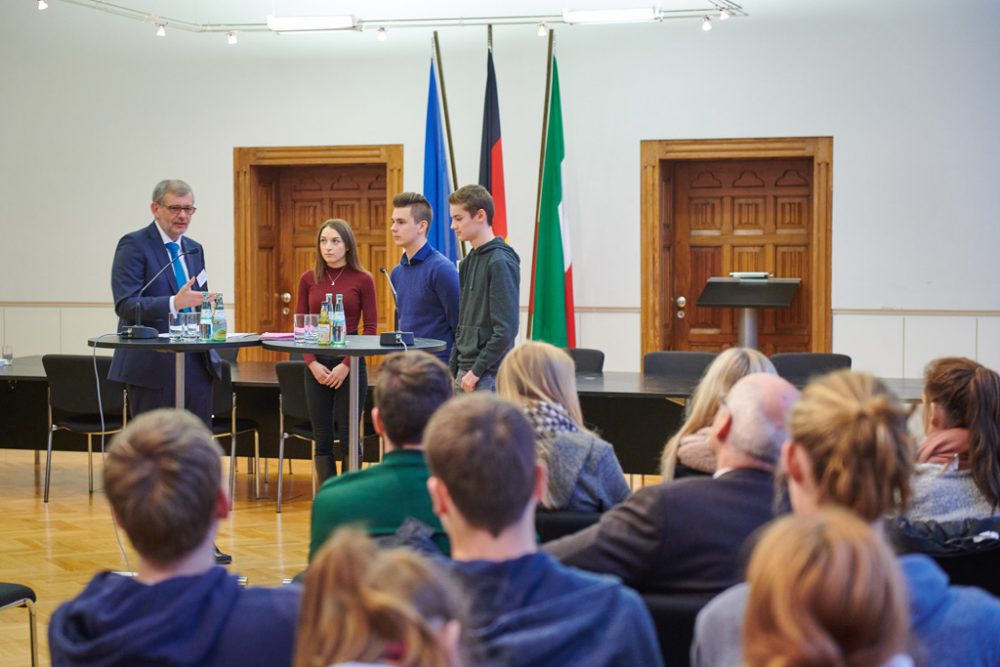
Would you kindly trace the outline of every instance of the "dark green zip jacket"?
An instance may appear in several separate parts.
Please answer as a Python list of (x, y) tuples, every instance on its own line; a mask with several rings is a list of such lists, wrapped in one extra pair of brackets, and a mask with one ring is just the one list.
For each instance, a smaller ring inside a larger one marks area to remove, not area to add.
[(469, 370), (479, 378), (488, 373), (495, 374), (504, 356), (513, 346), (519, 325), (519, 300), (520, 260), (516, 252), (501, 238), (497, 237), (470, 252), (459, 265), (460, 285), (459, 320), (450, 360), (450, 371), (459, 379)]

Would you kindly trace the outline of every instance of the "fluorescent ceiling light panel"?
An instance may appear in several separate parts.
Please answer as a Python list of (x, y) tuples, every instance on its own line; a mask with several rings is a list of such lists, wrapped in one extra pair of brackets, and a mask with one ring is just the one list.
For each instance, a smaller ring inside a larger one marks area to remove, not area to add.
[(563, 15), (564, 22), (572, 24), (583, 23), (624, 23), (657, 21), (659, 17), (656, 9), (652, 7), (647, 8), (594, 10), (564, 10)]
[(267, 27), (274, 32), (297, 32), (343, 30), (356, 28), (356, 18), (352, 15), (331, 15), (329, 16), (311, 16), (287, 17), (267, 16)]

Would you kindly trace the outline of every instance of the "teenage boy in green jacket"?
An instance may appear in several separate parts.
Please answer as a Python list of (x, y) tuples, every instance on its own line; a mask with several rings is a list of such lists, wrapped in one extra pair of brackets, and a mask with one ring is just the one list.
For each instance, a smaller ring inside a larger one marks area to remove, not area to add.
[(519, 324), (519, 295), (520, 261), (518, 255), (502, 238), (495, 235), (492, 226), (494, 203), (488, 191), (480, 185), (467, 185), (449, 195), (451, 226), (459, 241), (468, 241), (473, 248), (459, 266), (460, 301), (458, 326), (449, 366), (458, 388), (466, 392), (495, 389), (497, 370), (504, 356), (513, 347)]

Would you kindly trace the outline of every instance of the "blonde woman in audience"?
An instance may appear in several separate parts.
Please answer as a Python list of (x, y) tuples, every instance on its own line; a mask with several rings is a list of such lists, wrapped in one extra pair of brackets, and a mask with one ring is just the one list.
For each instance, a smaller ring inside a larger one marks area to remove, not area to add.
[(715, 457), (709, 446), (710, 427), (719, 407), (719, 401), (739, 379), (754, 373), (777, 374), (771, 361), (763, 353), (749, 348), (733, 347), (721, 352), (707, 369), (687, 404), (686, 419), (680, 430), (667, 441), (661, 457), (661, 473), (665, 480), (674, 478), (678, 460), (685, 466), (702, 473), (713, 474), (716, 468)]
[[(910, 499), (914, 449), (907, 427), (908, 412), (880, 381), (864, 373), (837, 371), (813, 381), (806, 387), (791, 414), (788, 440), (781, 455), (794, 514), (811, 516), (821, 508), (838, 507), (848, 510), (881, 532), (883, 516), (897, 513)], [(922, 646), (926, 665), (937, 667), (996, 667), (1000, 662), (1000, 601), (977, 588), (949, 587), (947, 576), (927, 555), (909, 554), (898, 558), (909, 593), (910, 631)], [(743, 583), (724, 592), (703, 609), (696, 622), (692, 661), (697, 666), (727, 667), (742, 665), (741, 629), (748, 602), (748, 587)]]
[(1000, 502), (1000, 375), (969, 358), (947, 357), (932, 361), (926, 369), (923, 399), (925, 439), (919, 446), (913, 483), (914, 498), (906, 514), (907, 519), (944, 521), (991, 517), (998, 514)]
[(883, 540), (865, 522), (840, 509), (827, 509), (812, 515), (794, 515), (777, 520), (765, 533), (751, 556), (747, 579), (750, 591), (743, 628), (743, 649), (746, 667), (903, 667), (914, 664), (906, 654), (909, 614), (905, 585), (894, 556)]
[(516, 347), (504, 358), (497, 375), (497, 391), (500, 396), (520, 406), (534, 429), (537, 457), (548, 467), (548, 487), (541, 501), (544, 509), (592, 512), (601, 512), (629, 497), (630, 490), (612, 446), (584, 427), (576, 385), (574, 361), (565, 351), (543, 342), (530, 341)]
[(315, 556), (306, 575), (295, 647), (294, 667), (326, 667), (332, 665), (411, 667), (461, 667), (460, 652), (462, 605), (458, 589), (444, 573), (426, 559), (407, 549), (376, 550), (375, 545), (363, 531), (353, 526), (338, 529)]

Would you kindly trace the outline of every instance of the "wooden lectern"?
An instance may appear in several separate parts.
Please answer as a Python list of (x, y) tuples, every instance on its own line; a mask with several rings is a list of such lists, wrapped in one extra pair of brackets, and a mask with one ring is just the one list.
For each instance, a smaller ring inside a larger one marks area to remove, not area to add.
[(738, 309), (739, 324), (738, 329), (739, 343), (741, 347), (758, 348), (758, 309), (763, 308), (788, 308), (801, 282), (799, 278), (771, 278), (764, 274), (731, 274), (735, 277), (710, 277), (696, 303), (697, 307), (732, 307)]

